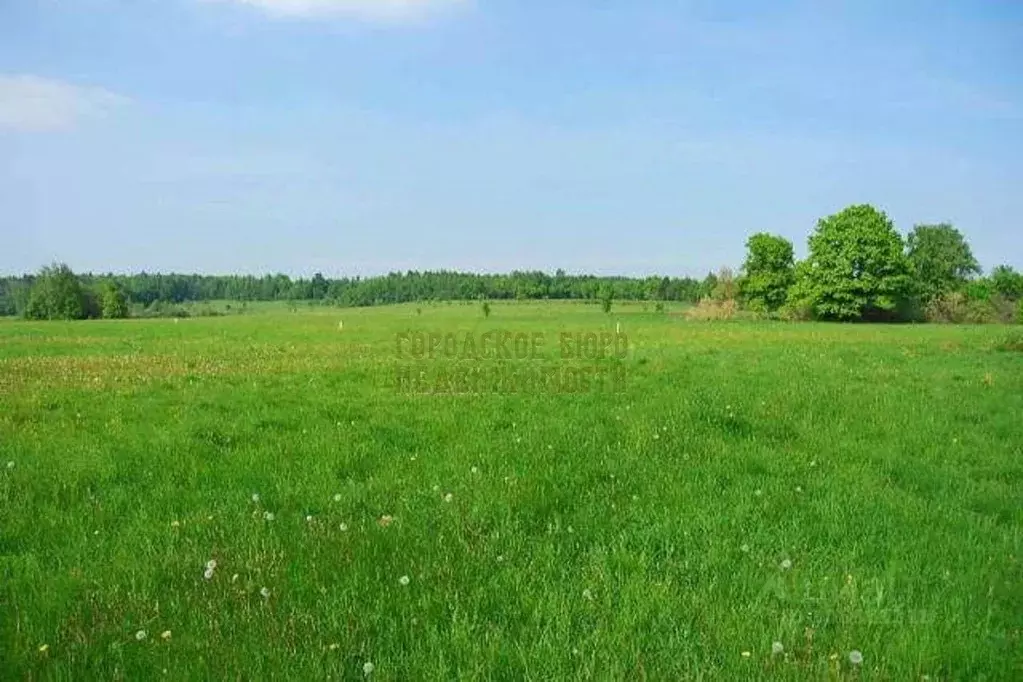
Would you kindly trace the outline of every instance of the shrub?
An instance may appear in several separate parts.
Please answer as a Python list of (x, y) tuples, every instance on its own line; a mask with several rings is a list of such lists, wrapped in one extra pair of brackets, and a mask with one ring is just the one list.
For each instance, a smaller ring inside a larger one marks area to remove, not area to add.
[(685, 311), (686, 318), (690, 320), (697, 321), (729, 320), (734, 317), (738, 309), (738, 305), (734, 299), (729, 299), (721, 301), (708, 298), (704, 298), (697, 305), (690, 308)]
[(791, 301), (782, 306), (778, 312), (779, 318), (785, 321), (795, 322), (798, 321), (809, 321), (813, 319), (813, 308), (810, 303), (803, 301)]
[(964, 322), (966, 318), (967, 296), (960, 292), (950, 292), (936, 297), (925, 307), (925, 317), (929, 322), (958, 324)]

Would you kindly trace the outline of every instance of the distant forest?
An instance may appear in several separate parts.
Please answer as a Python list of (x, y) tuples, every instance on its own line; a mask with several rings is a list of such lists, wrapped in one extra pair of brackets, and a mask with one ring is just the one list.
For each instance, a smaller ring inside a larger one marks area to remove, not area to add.
[[(445, 271), (392, 273), (384, 276), (329, 279), (318, 273), (310, 278), (293, 278), (282, 274), (261, 276), (164, 274), (104, 275), (76, 274), (83, 290), (96, 292), (98, 302), (105, 290), (118, 290), (129, 303), (148, 308), (158, 303), (169, 304), (223, 300), (243, 302), (254, 301), (310, 301), (349, 307), (359, 307), (419, 301), (498, 300), (523, 300), (552, 299), (597, 301), (609, 294), (616, 300), (645, 300), (695, 302), (710, 294), (718, 282), (714, 273), (704, 279), (657, 277), (637, 278), (570, 275), (559, 269), (554, 275), (541, 272), (513, 272), (509, 274), (477, 274)], [(0, 315), (23, 315), (28, 307), (32, 288), (41, 274), (0, 278)]]

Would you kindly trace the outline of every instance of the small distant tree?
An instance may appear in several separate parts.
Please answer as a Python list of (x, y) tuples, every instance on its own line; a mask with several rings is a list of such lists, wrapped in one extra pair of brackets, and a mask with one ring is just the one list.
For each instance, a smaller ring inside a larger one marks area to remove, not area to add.
[(715, 276), (715, 284), (710, 293), (710, 298), (717, 302), (734, 301), (737, 297), (739, 293), (739, 284), (732, 270), (727, 267), (722, 267)]
[(85, 305), (85, 296), (80, 281), (66, 264), (56, 263), (42, 269), (34, 282), (29, 294), (29, 298), (25, 311), (25, 318), (39, 320), (72, 320), (84, 318), (86, 314)]
[(907, 255), (912, 273), (914, 292), (924, 304), (948, 293), (962, 291), (970, 278), (981, 273), (980, 267), (963, 235), (950, 224), (917, 225), (907, 238)]
[(100, 300), (102, 318), (107, 319), (119, 319), (128, 317), (128, 311), (129, 311), (127, 299), (123, 291), (114, 282), (105, 282), (102, 288)]
[(482, 311), (485, 318), (489, 318), (491, 311), (491, 307), (488, 300), (483, 300), (482, 305)]
[(602, 287), (600, 294), (600, 300), (602, 309), (604, 313), (610, 313), (612, 308), (613, 298), (614, 294), (613, 289), (608, 283)]
[(765, 233), (756, 233), (746, 241), (747, 257), (742, 269), (742, 277), (739, 283), (741, 298), (749, 309), (759, 312), (774, 312), (780, 309), (784, 304), (795, 278), (793, 245), (786, 238)]

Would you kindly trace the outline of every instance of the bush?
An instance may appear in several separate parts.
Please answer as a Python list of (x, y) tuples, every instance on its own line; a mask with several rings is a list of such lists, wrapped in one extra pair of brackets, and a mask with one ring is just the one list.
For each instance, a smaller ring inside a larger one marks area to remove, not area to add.
[(779, 310), (778, 313), (779, 318), (785, 321), (795, 322), (800, 321), (809, 321), (813, 319), (813, 308), (811, 304), (807, 302), (794, 301), (784, 304)]
[(963, 323), (966, 319), (967, 306), (968, 300), (965, 294), (958, 292), (950, 292), (935, 298), (925, 307), (925, 317), (928, 322), (958, 324)]
[(1023, 299), (1021, 299), (1017, 302), (1016, 319), (1017, 324), (1023, 324)]
[(738, 309), (738, 305), (734, 299), (729, 299), (721, 301), (708, 298), (704, 298), (697, 305), (686, 310), (685, 315), (688, 320), (699, 321), (728, 320), (732, 319), (735, 315)]

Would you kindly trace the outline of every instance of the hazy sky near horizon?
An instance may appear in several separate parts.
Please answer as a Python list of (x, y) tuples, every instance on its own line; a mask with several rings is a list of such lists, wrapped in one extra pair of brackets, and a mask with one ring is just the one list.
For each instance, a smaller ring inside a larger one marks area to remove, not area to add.
[(818, 218), (855, 203), (871, 203), (889, 213), (904, 234), (916, 223), (952, 222), (966, 234), (985, 270), (1004, 262), (1023, 269), (1023, 4), (1015, 1), (861, 0), (754, 1), (436, 0), (3, 0), (0, 4), (0, 273), (22, 273), (58, 259), (81, 271), (372, 274), (405, 269), (527, 270), (700, 276), (722, 265), (740, 266), (747, 235), (765, 230), (791, 238), (801, 256)]

